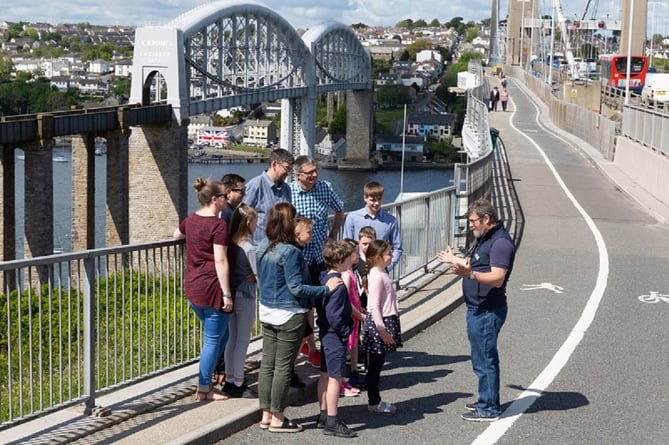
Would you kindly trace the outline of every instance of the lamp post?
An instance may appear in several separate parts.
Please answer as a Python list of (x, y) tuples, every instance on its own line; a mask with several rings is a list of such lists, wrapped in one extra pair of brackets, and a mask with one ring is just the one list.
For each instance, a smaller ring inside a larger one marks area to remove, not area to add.
[(631, 61), (632, 53), (631, 49), (632, 45), (633, 18), (634, 6), (634, 0), (630, 0), (629, 19), (629, 26), (630, 28), (628, 33), (627, 52), (626, 76), (625, 89), (625, 95), (624, 104), (627, 105), (629, 104), (629, 87), (630, 81)]

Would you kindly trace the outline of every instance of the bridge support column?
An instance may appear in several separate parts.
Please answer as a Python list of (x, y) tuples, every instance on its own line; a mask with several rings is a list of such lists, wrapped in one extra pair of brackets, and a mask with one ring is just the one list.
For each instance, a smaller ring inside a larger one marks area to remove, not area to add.
[(16, 258), (16, 233), (14, 217), (16, 211), (15, 192), (15, 150), (7, 146), (3, 146), (0, 162), (0, 196), (2, 199), (2, 210), (0, 213), (0, 261), (8, 261)]
[(107, 148), (107, 182), (106, 205), (106, 246), (124, 245), (129, 243), (129, 179), (129, 131), (114, 131), (106, 134)]
[(161, 126), (141, 126), (133, 127), (129, 139), (129, 172), (129, 213), (130, 217), (129, 240), (132, 244), (171, 238), (174, 230), (188, 212), (188, 193), (195, 193), (188, 181), (187, 136), (188, 119), (179, 124), (175, 121)]
[(90, 134), (72, 136), (72, 226), (71, 235), (73, 251), (92, 249), (96, 247), (95, 232), (95, 184), (96, 180), (95, 171), (94, 144), (94, 136)]
[(303, 155), (314, 156), (315, 134), (315, 98), (308, 96), (290, 99), (282, 99), (281, 120), (281, 131), (280, 146), (290, 151), (296, 156)]
[(26, 258), (31, 258), (53, 254), (54, 246), (53, 236), (54, 226), (53, 179), (53, 140), (49, 139), (44, 141), (45, 145), (34, 143), (24, 147), (25, 151), (24, 198), (25, 244), (24, 249)]
[(361, 90), (359, 91), (347, 91), (346, 100), (347, 111), (346, 126), (346, 157), (343, 159), (338, 159), (338, 168), (344, 170), (371, 170), (376, 168), (377, 164), (370, 159), (370, 151), (372, 143), (372, 125), (373, 116), (372, 112), (373, 94), (373, 90)]

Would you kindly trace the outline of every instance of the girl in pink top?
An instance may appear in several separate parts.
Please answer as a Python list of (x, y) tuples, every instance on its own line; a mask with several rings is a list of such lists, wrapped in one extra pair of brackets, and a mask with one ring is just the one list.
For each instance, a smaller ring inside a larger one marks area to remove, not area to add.
[(360, 325), (365, 319), (365, 311), (362, 306), (358, 284), (359, 283), (357, 273), (353, 268), (353, 265), (357, 266), (359, 260), (358, 247), (358, 243), (354, 240), (350, 239), (346, 239), (354, 248), (350, 261), (351, 267), (342, 273), (342, 279), (348, 291), (349, 298), (351, 302), (354, 325), (351, 335), (349, 336), (347, 348), (350, 355), (350, 372), (348, 382), (343, 382), (340, 389), (340, 395), (345, 396), (355, 396), (359, 394), (357, 364), (358, 366), (358, 354), (359, 332)]
[(366, 285), (368, 298), (368, 313), (363, 326), (362, 347), (369, 355), (369, 362), (367, 375), (368, 383), (368, 410), (373, 413), (382, 414), (395, 414), (396, 406), (381, 400), (379, 389), (380, 372), (385, 361), (385, 353), (402, 346), (400, 322), (399, 317), (397, 296), (391, 280), (388, 274), (387, 269), (392, 259), (392, 249), (388, 242), (381, 240), (373, 240), (367, 248), (365, 270), (367, 274), (363, 281)]

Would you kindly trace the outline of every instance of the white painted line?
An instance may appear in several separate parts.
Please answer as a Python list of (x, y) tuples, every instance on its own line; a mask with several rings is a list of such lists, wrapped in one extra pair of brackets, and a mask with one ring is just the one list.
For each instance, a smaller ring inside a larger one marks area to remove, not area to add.
[[(545, 153), (530, 137), (523, 133), (524, 137), (533, 145), (542, 157), (567, 197), (582, 216), (594, 237), (599, 255), (599, 268), (595, 286), (578, 321), (565, 341), (553, 357), (550, 362), (533, 382), (511, 404), (503, 413), (499, 420), (493, 423), (473, 441), (472, 445), (488, 445), (496, 443), (522, 414), (539, 398), (563, 368), (591, 325), (605, 291), (609, 272), (609, 261), (608, 254), (603, 237), (592, 219), (586, 212), (570, 191)], [(539, 122), (540, 110), (533, 101), (534, 106), (537, 111), (537, 124), (545, 130), (547, 129)], [(512, 128), (517, 129), (512, 122), (513, 114), (510, 121)]]

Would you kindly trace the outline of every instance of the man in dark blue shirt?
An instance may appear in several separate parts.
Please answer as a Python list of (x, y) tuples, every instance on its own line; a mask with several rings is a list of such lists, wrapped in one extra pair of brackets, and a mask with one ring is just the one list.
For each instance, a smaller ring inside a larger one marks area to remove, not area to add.
[(470, 344), (472, 365), (475, 374), (478, 378), (478, 401), (464, 405), (467, 410), (462, 416), (463, 420), (476, 421), (493, 421), (498, 419), (501, 412), (499, 396), (500, 381), (499, 362), (497, 343), (498, 336), (507, 316), (506, 286), (513, 267), (515, 255), (515, 247), (512, 239), (498, 218), (496, 210), (487, 199), (479, 199), (469, 206), (468, 213), (469, 227), (477, 241), (470, 256), (463, 258), (457, 257), (450, 248), (437, 254), (438, 259), (443, 262), (452, 264), (451, 269), (455, 274), (463, 277), (463, 294), (467, 310), (467, 333)]

